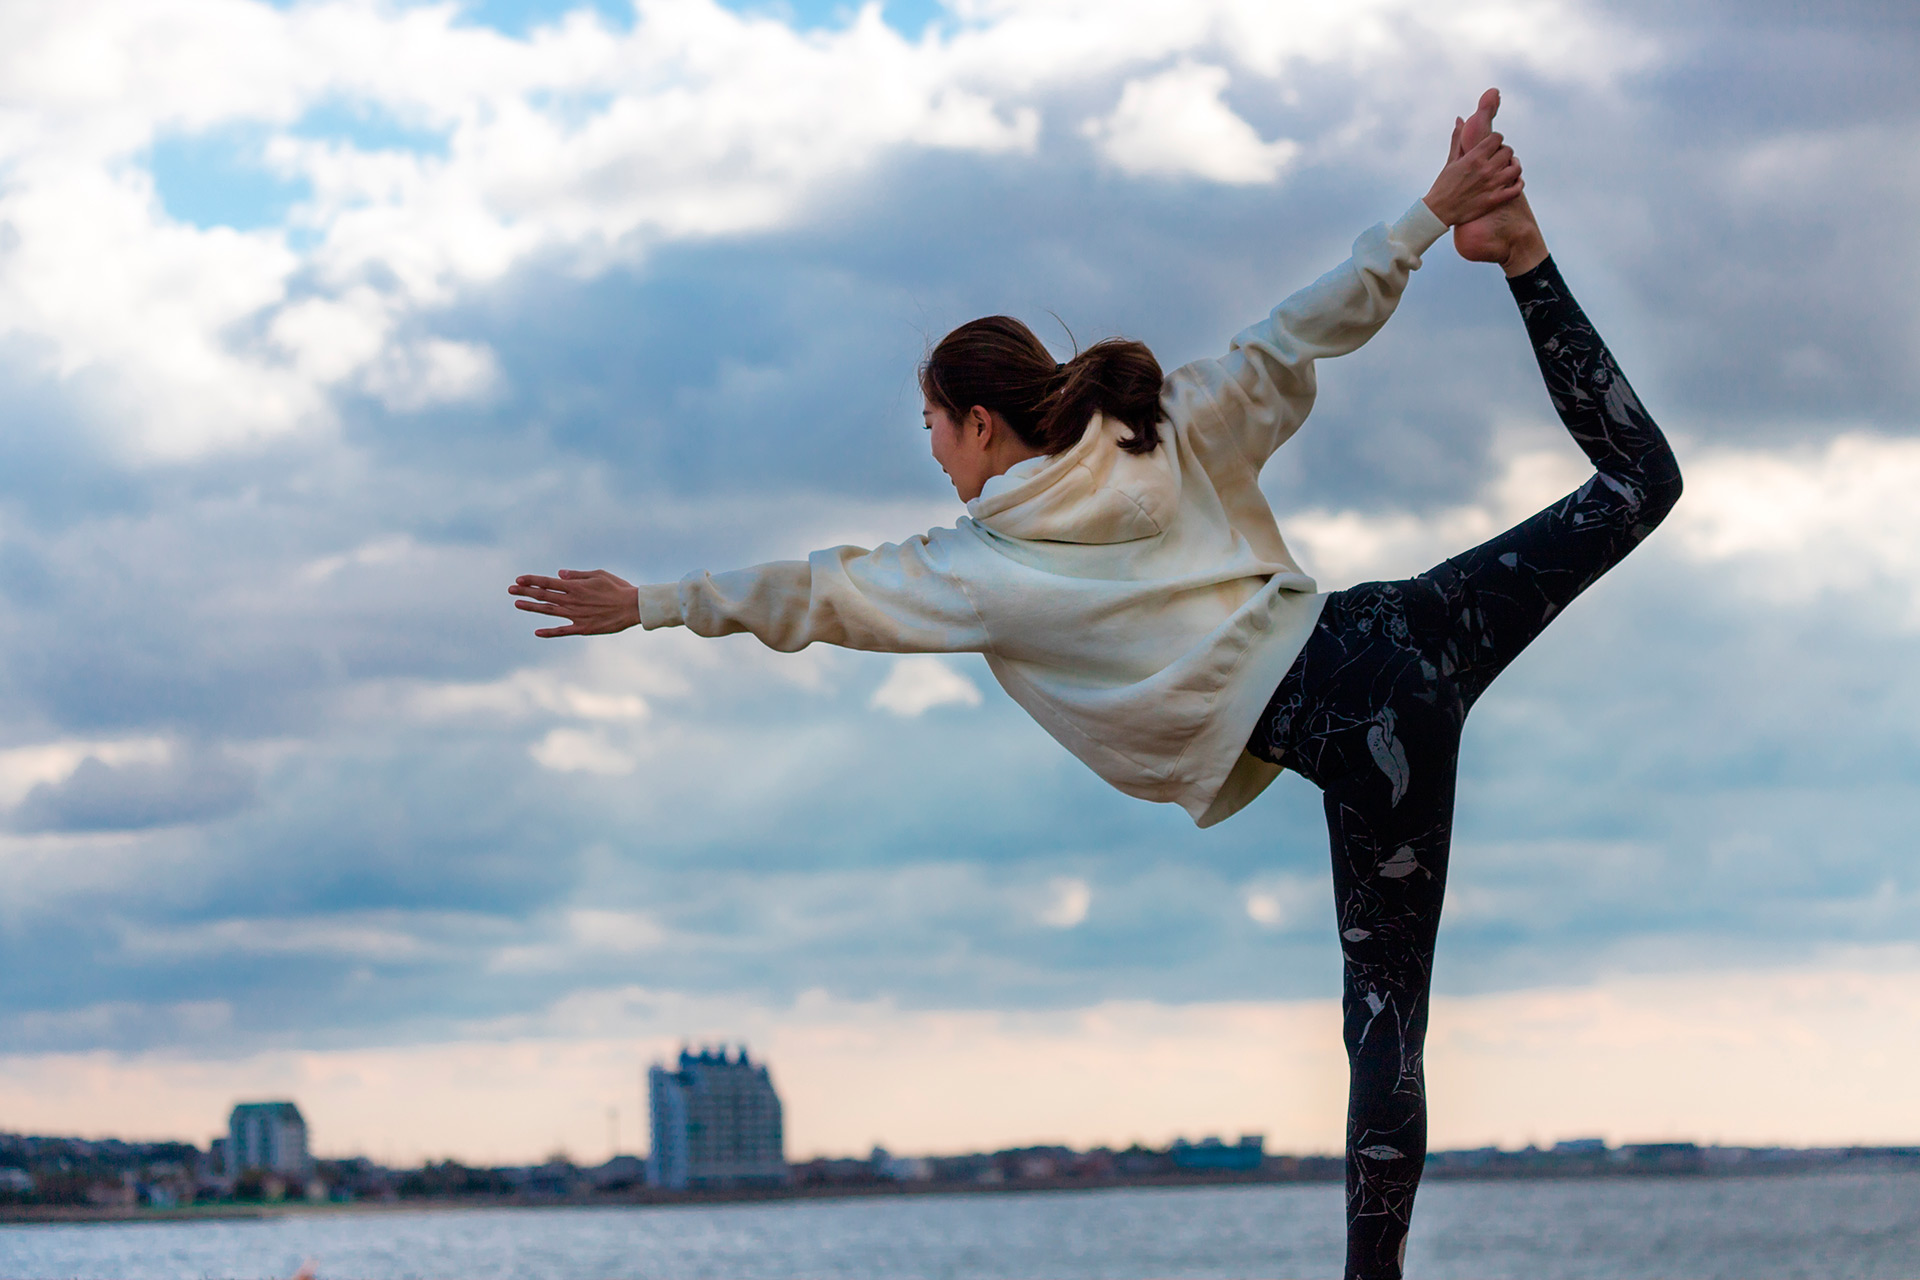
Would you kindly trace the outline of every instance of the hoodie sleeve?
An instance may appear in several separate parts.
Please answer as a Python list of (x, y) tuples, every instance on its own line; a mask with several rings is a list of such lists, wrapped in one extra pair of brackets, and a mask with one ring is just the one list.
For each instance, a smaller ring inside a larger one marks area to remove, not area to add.
[(640, 618), (645, 629), (679, 625), (708, 638), (747, 631), (773, 649), (790, 653), (817, 641), (853, 649), (900, 653), (981, 652), (987, 647), (986, 631), (962, 585), (944, 569), (935, 534), (867, 550), (849, 545), (813, 552), (806, 561), (781, 561), (718, 574), (694, 572), (675, 584), (650, 585), (639, 588)]
[(1297, 430), (1313, 406), (1317, 388), (1314, 360), (1346, 354), (1363, 345), (1391, 316), (1412, 272), (1421, 265), (1421, 254), (1445, 233), (1445, 225), (1419, 200), (1395, 224), (1375, 224), (1357, 239), (1350, 259), (1286, 299), (1265, 320), (1238, 333), (1225, 357), (1194, 362), (1171, 373), (1163, 391), (1163, 404), (1173, 424), (1186, 424), (1203, 456), (1230, 444), (1256, 473), (1275, 450)]

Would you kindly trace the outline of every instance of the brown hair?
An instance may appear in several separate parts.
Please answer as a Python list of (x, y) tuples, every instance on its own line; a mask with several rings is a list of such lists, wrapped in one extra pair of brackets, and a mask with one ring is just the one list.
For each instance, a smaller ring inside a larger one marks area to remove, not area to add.
[(1130, 427), (1132, 438), (1120, 442), (1121, 449), (1140, 454), (1151, 452), (1159, 442), (1161, 366), (1145, 343), (1118, 338), (1100, 341), (1061, 365), (1023, 322), (1007, 316), (989, 316), (966, 323), (943, 337), (920, 367), (920, 384), (928, 400), (958, 417), (976, 405), (1001, 414), (1024, 444), (1051, 455), (1079, 441), (1092, 415), (1098, 411)]

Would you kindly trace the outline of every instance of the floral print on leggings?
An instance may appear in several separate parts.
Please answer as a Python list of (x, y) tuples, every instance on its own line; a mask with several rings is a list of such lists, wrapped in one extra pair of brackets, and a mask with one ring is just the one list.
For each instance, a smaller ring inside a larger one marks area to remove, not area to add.
[(1254, 754), (1297, 771), (1322, 789), (1331, 842), (1337, 921), (1344, 957), (1344, 1035), (1351, 1071), (1346, 1151), (1349, 1278), (1400, 1277), (1413, 1202), (1427, 1150), (1423, 1057), (1433, 952), (1447, 873), (1459, 738), (1466, 713), (1499, 672), (1573, 599), (1649, 534), (1678, 499), (1682, 484), (1673, 454), (1549, 260), (1510, 281), (1553, 405), (1597, 471), (1580, 488), (1507, 532), (1410, 580), (1366, 583), (1329, 596), (1317, 628), (1276, 691), (1249, 745)]

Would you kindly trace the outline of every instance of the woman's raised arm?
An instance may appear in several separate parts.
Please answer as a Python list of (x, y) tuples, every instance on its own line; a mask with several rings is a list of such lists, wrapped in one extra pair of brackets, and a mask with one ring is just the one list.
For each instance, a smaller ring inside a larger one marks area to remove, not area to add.
[(1170, 374), (1164, 394), (1169, 419), (1191, 424), (1196, 448), (1211, 466), (1222, 449), (1232, 449), (1257, 473), (1271, 454), (1297, 430), (1312, 408), (1317, 391), (1314, 361), (1350, 353), (1371, 338), (1389, 319), (1422, 255), (1452, 225), (1477, 219), (1516, 197), (1522, 188), (1519, 165), (1498, 134), (1489, 134), (1465, 151), (1460, 147), (1462, 123), (1456, 120), (1448, 160), (1426, 196), (1391, 226), (1381, 223), (1361, 234), (1348, 261), (1288, 297), (1263, 321), (1237, 334), (1224, 357), (1191, 363)]

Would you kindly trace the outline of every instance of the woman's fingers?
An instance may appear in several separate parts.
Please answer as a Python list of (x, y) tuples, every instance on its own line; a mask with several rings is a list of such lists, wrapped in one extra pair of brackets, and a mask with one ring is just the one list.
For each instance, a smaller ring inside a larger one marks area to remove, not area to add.
[(584, 571), (560, 569), (557, 576), (530, 574), (518, 575), (513, 586), (536, 587), (551, 591), (564, 591), (572, 587), (576, 588), (586, 580), (601, 579), (611, 579), (618, 582), (607, 570)]
[(562, 579), (536, 575), (522, 575), (507, 587), (509, 594), (539, 599), (562, 600), (578, 598), (581, 583), (577, 577), (571, 583)]
[(1492, 185), (1505, 185), (1519, 169), (1519, 163), (1511, 147), (1505, 144), (1500, 134), (1492, 133), (1467, 150), (1461, 158), (1467, 162), (1470, 172), (1476, 174), (1480, 183)]
[(562, 569), (557, 576), (526, 574), (519, 576), (506, 588), (520, 610), (565, 619), (568, 626), (539, 629), (534, 634), (539, 637), (609, 634), (641, 624), (635, 587), (605, 570), (580, 571)]
[(1489, 157), (1482, 171), (1483, 180), (1489, 187), (1500, 188), (1510, 185), (1521, 177), (1522, 168), (1516, 156), (1508, 149), (1503, 148), (1503, 153)]
[(1513, 150), (1503, 145), (1471, 158), (1473, 168), (1482, 173), (1496, 172), (1508, 165), (1517, 162)]
[(1480, 159), (1504, 147), (1504, 136), (1497, 132), (1491, 132), (1463, 152), (1463, 158)]

